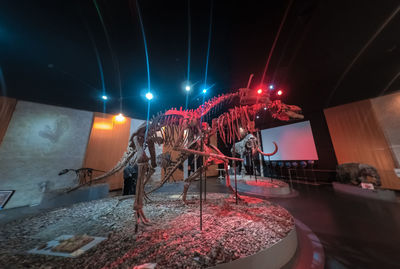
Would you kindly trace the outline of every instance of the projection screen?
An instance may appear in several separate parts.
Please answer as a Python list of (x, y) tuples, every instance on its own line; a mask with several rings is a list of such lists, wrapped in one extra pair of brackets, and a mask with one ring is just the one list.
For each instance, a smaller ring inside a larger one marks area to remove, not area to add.
[[(275, 149), (272, 141), (276, 142), (278, 146), (278, 152), (269, 159), (274, 160), (318, 160), (318, 157), (314, 141), (310, 123), (309, 121), (304, 121), (302, 122), (296, 123), (273, 128), (261, 130), (262, 143), (264, 152), (271, 152)], [(263, 158), (267, 160), (267, 156)]]

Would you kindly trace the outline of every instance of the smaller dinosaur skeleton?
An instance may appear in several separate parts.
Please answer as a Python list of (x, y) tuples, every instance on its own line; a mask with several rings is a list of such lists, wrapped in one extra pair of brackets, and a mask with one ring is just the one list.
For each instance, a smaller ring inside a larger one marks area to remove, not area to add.
[(87, 184), (91, 184), (92, 181), (93, 171), (102, 172), (104, 173), (105, 171), (95, 169), (91, 168), (81, 168), (77, 169), (65, 169), (61, 170), (58, 174), (60, 176), (65, 174), (71, 171), (75, 172), (76, 176), (76, 180), (78, 181), (79, 185), (79, 186)]

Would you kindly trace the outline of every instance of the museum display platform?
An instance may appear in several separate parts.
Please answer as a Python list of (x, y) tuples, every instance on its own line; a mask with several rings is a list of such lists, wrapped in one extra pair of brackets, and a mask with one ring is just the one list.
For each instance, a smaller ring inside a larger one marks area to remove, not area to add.
[(370, 199), (374, 199), (386, 201), (391, 202), (399, 202), (395, 192), (391, 190), (379, 189), (369, 190), (371, 189), (362, 189), (361, 187), (352, 185), (339, 183), (337, 182), (333, 182), (332, 185), (335, 192), (341, 193), (343, 194), (357, 196)]
[[(244, 193), (244, 194), (260, 196), (265, 197), (291, 197), (297, 195), (296, 191), (290, 188), (289, 184), (281, 180), (265, 177), (261, 177), (257, 176), (257, 177), (247, 175), (243, 176), (237, 176), (237, 184), (238, 192)], [(231, 178), (231, 184), (234, 188), (234, 176), (231, 175), (230, 180)]]
[[(186, 206), (181, 200), (179, 194), (164, 193), (151, 195), (152, 200), (144, 205), (144, 213), (153, 223), (149, 226), (139, 226), (139, 232), (135, 234), (135, 222), (132, 209), (133, 199), (123, 199), (116, 197), (77, 204), (6, 224), (0, 232), (0, 236), (5, 239), (0, 242), (0, 263), (5, 264), (13, 264), (18, 268), (29, 264), (31, 266), (70, 267), (119, 268), (131, 267), (147, 263), (156, 263), (158, 268), (172, 268), (176, 267), (203, 268), (211, 267), (220, 268), (259, 268), (267, 263), (270, 268), (280, 268), (292, 259), (296, 252), (297, 244), (297, 237), (294, 219), (285, 209), (267, 201), (245, 196), (236, 204), (233, 194), (208, 193), (206, 199), (203, 203), (202, 220), (202, 231), (200, 231), (200, 217), (198, 193), (192, 193), (188, 194), (190, 203)], [(27, 254), (28, 251), (63, 234), (78, 235), (82, 234), (109, 238), (76, 258), (56, 258), (52, 256)]]

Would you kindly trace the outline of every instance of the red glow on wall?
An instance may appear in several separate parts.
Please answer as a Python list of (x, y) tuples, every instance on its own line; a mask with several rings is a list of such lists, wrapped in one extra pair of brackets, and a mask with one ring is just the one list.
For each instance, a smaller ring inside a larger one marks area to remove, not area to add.
[(318, 156), (310, 123), (309, 121), (305, 121), (301, 122), (278, 127), (261, 130), (261, 133), (264, 152), (271, 152), (275, 148), (272, 141), (276, 142), (279, 148), (277, 153), (269, 158), (272, 160), (318, 160)]

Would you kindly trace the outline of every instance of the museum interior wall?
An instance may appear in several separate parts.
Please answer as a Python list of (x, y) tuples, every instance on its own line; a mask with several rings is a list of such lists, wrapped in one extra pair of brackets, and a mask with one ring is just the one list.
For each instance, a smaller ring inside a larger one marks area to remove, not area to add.
[(389, 125), (388, 120), (398, 121), (398, 119), (392, 119), (388, 116), (385, 116), (386, 110), (380, 109), (375, 112), (373, 103), (384, 103), (390, 101), (380, 100), (370, 100), (370, 99), (325, 109), (324, 111), (335, 152), (337, 160), (339, 164), (352, 162), (368, 164), (374, 166), (378, 171), (381, 177), (382, 187), (384, 188), (400, 190), (400, 180), (394, 172), (395, 164), (390, 145), (385, 137), (385, 133), (381, 126), (379, 119), (385, 119), (386, 123), (383, 126)]
[(59, 171), (66, 168), (78, 168), (82, 166), (89, 137), (93, 115), (91, 112), (22, 101), (18, 101), (0, 148), (0, 190), (16, 190), (5, 208), (33, 205), (40, 203), (44, 192), (71, 187), (75, 185), (75, 175), (71, 173), (62, 176), (58, 176)]
[[(64, 169), (75, 169), (86, 167), (106, 171), (114, 167), (120, 159), (127, 148), (130, 135), (145, 121), (126, 117), (123, 123), (116, 122), (113, 115), (85, 111), (16, 100), (11, 98), (1, 97), (1, 112), (0, 137), (3, 141), (0, 145), (0, 189), (16, 191), (6, 206), (8, 208), (40, 204), (44, 193), (76, 186), (77, 180), (75, 173), (71, 172), (58, 177), (59, 172)], [(109, 184), (111, 190), (117, 190), (123, 188), (123, 178), (122, 171), (101, 181)], [(152, 181), (156, 183), (161, 180), (161, 168), (157, 167), (152, 177)], [(208, 172), (209, 176), (217, 176), (217, 166), (212, 166)], [(180, 170), (174, 175), (176, 180), (182, 180), (184, 172)], [(156, 155), (163, 153), (163, 146), (156, 145)], [(216, 137), (211, 137), (211, 143), (216, 144)], [(94, 172), (93, 177), (102, 173)]]

